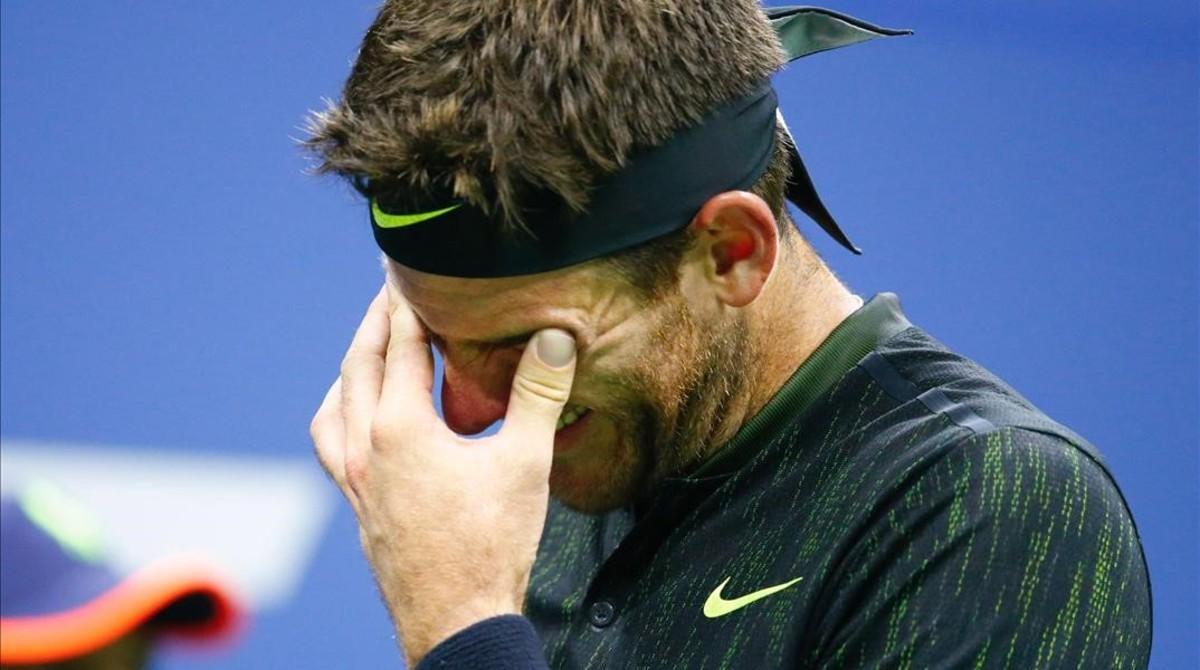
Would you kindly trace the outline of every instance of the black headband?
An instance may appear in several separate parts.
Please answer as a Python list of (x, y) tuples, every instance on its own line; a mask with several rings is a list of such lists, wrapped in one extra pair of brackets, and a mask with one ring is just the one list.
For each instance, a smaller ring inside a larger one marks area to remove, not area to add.
[[(529, 232), (504, 233), (490, 215), (446, 192), (392, 193), (369, 204), (376, 243), (395, 262), (414, 269), (440, 275), (478, 278), (511, 276), (546, 272), (615, 253), (685, 228), (706, 200), (723, 191), (748, 189), (763, 174), (773, 155), (778, 99), (766, 81), (749, 94), (721, 106), (692, 127), (680, 131), (662, 145), (636, 152), (621, 170), (601, 180), (592, 191), (586, 213), (572, 213), (560, 199), (548, 193), (530, 198), (521, 215)], [(814, 8), (776, 8), (766, 10), (790, 59), (886, 35), (905, 34), (872, 26), (850, 17)], [(792, 176), (786, 196), (846, 248), (858, 254), (820, 200), (794, 145), (791, 150)]]

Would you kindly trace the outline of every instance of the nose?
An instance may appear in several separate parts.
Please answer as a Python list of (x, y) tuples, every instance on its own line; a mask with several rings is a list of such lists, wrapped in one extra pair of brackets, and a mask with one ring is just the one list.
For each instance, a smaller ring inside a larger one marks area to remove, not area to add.
[(478, 433), (505, 416), (513, 377), (515, 373), (515, 366), (496, 367), (492, 366), (482, 369), (476, 366), (466, 366), (450, 357), (443, 359), (442, 407), (444, 420), (449, 428), (459, 434), (470, 435)]

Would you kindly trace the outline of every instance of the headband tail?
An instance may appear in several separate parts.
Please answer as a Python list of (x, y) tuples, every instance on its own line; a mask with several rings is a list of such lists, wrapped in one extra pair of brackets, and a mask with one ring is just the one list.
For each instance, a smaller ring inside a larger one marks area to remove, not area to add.
[(787, 185), (786, 197), (836, 241), (854, 254), (861, 255), (861, 250), (848, 239), (819, 197), (799, 153), (793, 145), (790, 150), (791, 176)]
[[(773, 7), (765, 10), (787, 55), (788, 62), (810, 55), (882, 37), (910, 35), (912, 30), (883, 28), (844, 14), (816, 7)], [(793, 141), (790, 150), (791, 178), (787, 187), (786, 197), (836, 241), (854, 254), (862, 254), (861, 250), (850, 241), (821, 200)]]
[(883, 28), (844, 14), (816, 7), (778, 7), (765, 10), (790, 61), (820, 52), (851, 45), (876, 38), (912, 34), (911, 30)]

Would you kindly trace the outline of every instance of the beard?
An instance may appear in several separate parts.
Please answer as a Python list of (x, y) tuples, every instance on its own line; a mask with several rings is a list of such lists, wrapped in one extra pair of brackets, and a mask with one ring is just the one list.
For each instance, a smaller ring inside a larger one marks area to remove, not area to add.
[(700, 465), (722, 445), (717, 443), (733, 404), (746, 392), (755, 357), (743, 315), (739, 313), (722, 323), (700, 324), (686, 303), (679, 299), (656, 330), (654, 347), (665, 355), (647, 356), (639, 368), (643, 371), (642, 384), (646, 387), (648, 403), (643, 414), (643, 426), (636, 433), (649, 466), (637, 493), (638, 500), (645, 499), (663, 479), (685, 475)]
[(587, 484), (551, 477), (551, 489), (557, 499), (577, 511), (596, 514), (624, 506), (645, 503), (664, 479), (684, 475), (698, 466), (716, 450), (731, 406), (746, 392), (757, 359), (743, 318), (740, 313), (721, 323), (701, 323), (680, 295), (665, 299), (644, 351), (638, 356), (632, 369), (603, 381), (617, 403), (602, 410), (614, 427), (614, 439), (622, 443)]

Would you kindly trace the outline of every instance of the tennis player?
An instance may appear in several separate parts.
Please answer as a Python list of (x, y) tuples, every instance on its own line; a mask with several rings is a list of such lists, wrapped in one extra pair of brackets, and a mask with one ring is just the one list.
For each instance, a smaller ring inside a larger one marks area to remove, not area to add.
[[(820, 201), (780, 112), (771, 78), (785, 62), (816, 52), (902, 34), (815, 7), (764, 10), (749, 0), (504, 0), (493, 2), (407, 0), (385, 3), (363, 42), (340, 100), (315, 116), (310, 145), (325, 171), (346, 177), (364, 195), (364, 212), (385, 259), (386, 283), (368, 309), (312, 426), (317, 455), (357, 513), (364, 548), (410, 664), (425, 668), (1145, 668), (1150, 648), (1150, 592), (1142, 549), (1128, 508), (1097, 450), (993, 375), (908, 321), (892, 293), (862, 299), (834, 276), (789, 215), (787, 200), (850, 251), (858, 251)], [(441, 410), (435, 412), (433, 349), (442, 356)], [(498, 433), (470, 439), (501, 419)], [(780, 77), (806, 77), (799, 66)]]

